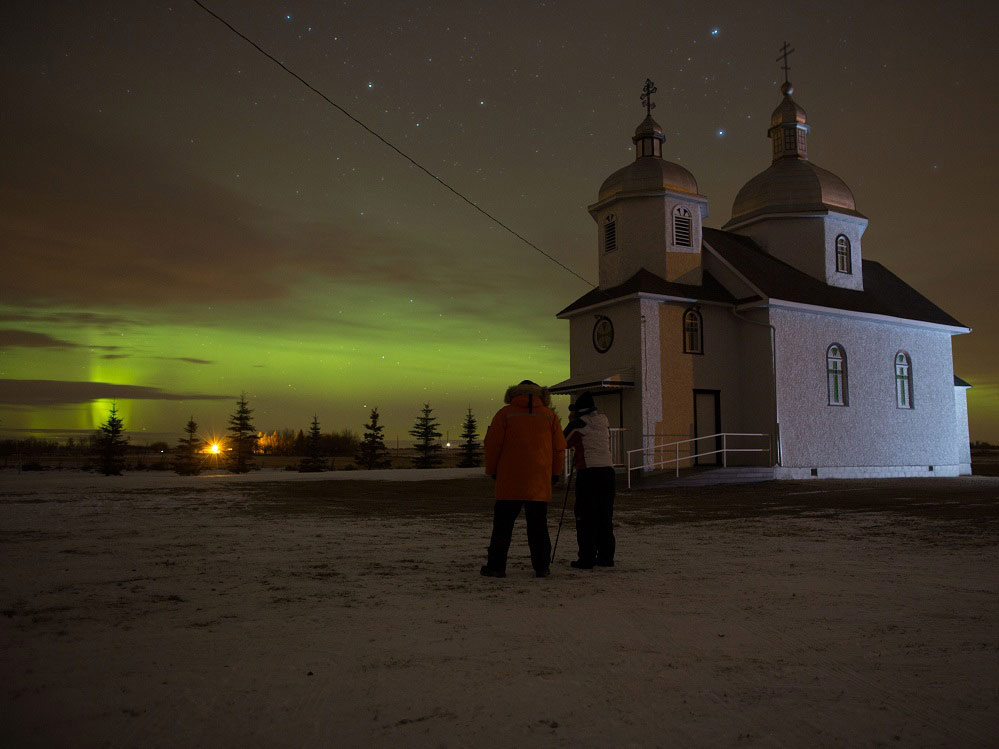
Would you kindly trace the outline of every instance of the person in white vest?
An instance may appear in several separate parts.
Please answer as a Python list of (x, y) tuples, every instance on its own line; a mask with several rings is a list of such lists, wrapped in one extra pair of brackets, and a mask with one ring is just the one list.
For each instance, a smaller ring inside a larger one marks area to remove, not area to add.
[(565, 429), (566, 445), (574, 450), (573, 463), (577, 475), (574, 510), (578, 548), (578, 559), (570, 563), (573, 568), (591, 570), (595, 566), (614, 567), (615, 541), (613, 529), (613, 506), (615, 494), (615, 473), (611, 455), (608, 417), (598, 412), (592, 394), (584, 393), (569, 407), (571, 418)]

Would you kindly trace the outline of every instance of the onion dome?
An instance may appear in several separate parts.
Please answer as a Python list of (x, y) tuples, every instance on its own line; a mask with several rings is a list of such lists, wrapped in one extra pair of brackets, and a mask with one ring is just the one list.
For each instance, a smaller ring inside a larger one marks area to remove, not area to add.
[(765, 213), (790, 213), (835, 211), (856, 214), (856, 207), (853, 194), (846, 184), (836, 175), (806, 160), (800, 159), (779, 159), (763, 172), (757, 175), (744, 185), (738, 193), (733, 205), (731, 222)]
[(771, 125), (767, 132), (772, 142), (773, 161), (770, 167), (754, 177), (740, 189), (733, 204), (732, 217), (726, 226), (760, 215), (834, 211), (859, 216), (851, 190), (838, 176), (808, 161), (807, 140), (809, 130), (805, 110), (792, 99), (793, 86), (786, 80), (781, 89), (783, 99), (771, 115)]
[(662, 145), (665, 140), (664, 132), (658, 123), (649, 114), (637, 128), (632, 139), (636, 147), (636, 159), (648, 156), (662, 157)]
[(661, 194), (664, 190), (698, 195), (698, 189), (696, 181), (690, 172), (677, 164), (662, 159), (662, 146), (665, 140), (664, 131), (651, 115), (655, 105), (652, 101), (652, 95), (657, 90), (653, 82), (647, 78), (640, 98), (648, 113), (636, 129), (632, 140), (635, 145), (635, 161), (611, 174), (600, 187), (598, 202), (623, 194)]
[(789, 82), (785, 82), (782, 86), (781, 91), (784, 96), (783, 100), (773, 112), (771, 116), (771, 127), (777, 127), (783, 124), (806, 124), (806, 115), (805, 110), (792, 99), (793, 87)]
[(664, 190), (699, 195), (695, 178), (689, 171), (677, 164), (663, 160), (660, 156), (640, 158), (611, 174), (600, 187), (598, 202), (620, 194), (643, 193), (660, 193)]

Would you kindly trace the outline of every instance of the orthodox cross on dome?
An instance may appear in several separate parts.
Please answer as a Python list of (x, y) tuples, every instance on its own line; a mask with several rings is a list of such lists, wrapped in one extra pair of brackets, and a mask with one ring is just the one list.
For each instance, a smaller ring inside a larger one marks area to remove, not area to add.
[(788, 56), (795, 51), (794, 49), (789, 47), (789, 44), (785, 41), (781, 49), (781, 55), (775, 60), (782, 63), (781, 67), (784, 72), (785, 79), (784, 83), (789, 84), (789, 74), (790, 68), (788, 64)]
[(647, 109), (647, 115), (651, 117), (651, 110), (655, 108), (656, 104), (651, 101), (651, 95), (657, 91), (657, 88), (651, 80), (647, 78), (644, 85), (643, 92), (640, 98), (643, 104)]

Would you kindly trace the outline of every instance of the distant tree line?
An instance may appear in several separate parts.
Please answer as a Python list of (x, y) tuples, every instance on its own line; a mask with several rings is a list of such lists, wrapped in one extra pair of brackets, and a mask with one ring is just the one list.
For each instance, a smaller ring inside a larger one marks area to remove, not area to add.
[[(66, 443), (30, 437), (24, 440), (0, 440), (0, 457), (36, 458), (45, 455), (84, 455), (96, 457), (98, 470), (108, 475), (118, 475), (125, 469), (127, 455), (138, 453), (158, 453), (164, 457), (156, 467), (166, 468), (166, 456), (170, 454), (173, 470), (184, 475), (194, 475), (210, 464), (239, 474), (256, 469), (255, 456), (302, 456), (297, 470), (308, 472), (330, 470), (332, 466), (329, 459), (338, 456), (351, 456), (360, 468), (371, 470), (392, 467), (390, 452), (384, 444), (384, 430), (377, 407), (371, 410), (362, 439), (350, 429), (325, 433), (321, 431), (318, 416), (314, 416), (308, 432), (283, 429), (270, 433), (256, 432), (252, 420), (252, 411), (246, 393), (242, 393), (228, 419), (227, 435), (213, 445), (198, 433), (199, 427), (193, 416), (189, 418), (176, 445), (172, 449), (165, 441), (142, 447), (131, 446), (116, 404), (112, 403), (107, 419), (95, 433), (79, 440), (70, 437)], [(442, 465), (444, 446), (438, 420), (428, 402), (424, 404), (409, 433), (414, 439), (415, 455), (410, 463), (417, 468), (434, 468)], [(460, 467), (476, 467), (482, 465), (482, 447), (476, 419), (469, 407), (464, 420), (458, 452)], [(29, 467), (42, 467), (32, 462)]]
[[(257, 449), (260, 454), (267, 456), (301, 456), (306, 454), (309, 446), (309, 435), (300, 429), (297, 433), (292, 429), (283, 429), (268, 433), (258, 433)], [(357, 450), (361, 440), (353, 430), (343, 429), (344, 430), (321, 433), (319, 437), (322, 451), (328, 456), (352, 456)]]

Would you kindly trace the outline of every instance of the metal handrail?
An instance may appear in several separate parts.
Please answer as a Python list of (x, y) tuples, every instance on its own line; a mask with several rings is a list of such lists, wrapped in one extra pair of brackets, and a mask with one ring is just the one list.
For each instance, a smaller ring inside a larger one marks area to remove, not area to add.
[[(727, 459), (728, 453), (745, 452), (764, 452), (771, 455), (770, 435), (763, 433), (718, 433), (634, 449), (627, 451), (627, 487), (631, 489), (631, 479), (633, 470), (644, 470), (675, 463), (676, 467), (676, 476), (679, 477), (680, 460), (692, 461), (698, 458), (722, 453), (722, 466), (727, 468)], [(722, 441), (722, 448), (700, 453), (680, 455), (680, 445), (692, 443), (705, 439), (716, 439), (720, 437)], [(664, 450), (664, 448), (675, 447), (675, 457), (649, 463), (644, 462), (636, 466), (632, 466), (632, 454), (637, 453), (644, 453)], [(768, 440), (766, 448), (728, 448), (727, 443), (727, 437), (766, 437)]]

